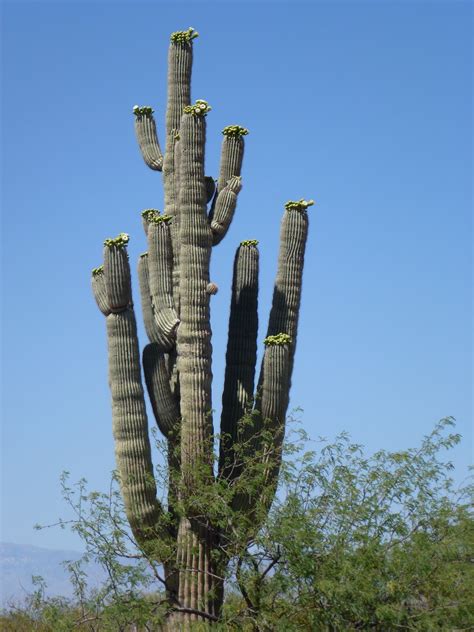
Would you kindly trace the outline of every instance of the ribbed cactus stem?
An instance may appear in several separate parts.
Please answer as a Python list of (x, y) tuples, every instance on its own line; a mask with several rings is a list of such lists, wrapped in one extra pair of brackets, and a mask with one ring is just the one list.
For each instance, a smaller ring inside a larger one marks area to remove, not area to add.
[(155, 319), (153, 310), (149, 282), (148, 253), (145, 253), (140, 256), (138, 264), (138, 275), (140, 291), (142, 312), (143, 320), (146, 332), (150, 342), (158, 343), (159, 348), (163, 351), (167, 349), (169, 345), (169, 341), (159, 328)]
[(237, 203), (237, 196), (241, 189), (242, 185), (240, 176), (232, 176), (225, 187), (218, 193), (215, 205), (213, 216), (211, 222), (211, 228), (213, 235), (213, 245), (220, 243), (226, 234), (229, 228), (233, 218)]
[[(307, 207), (311, 205), (313, 201), (300, 200), (292, 203), (287, 203), (281, 224), (278, 266), (267, 333), (268, 337), (285, 331), (291, 338), (290, 353), (289, 380), (291, 385), (291, 379), (294, 354), (296, 345), (298, 320), (301, 298), (304, 258), (308, 229), (308, 218)], [(287, 204), (291, 205), (289, 210)]]
[(109, 379), (112, 397), (113, 431), (115, 442), (115, 454), (127, 516), (135, 535), (141, 540), (157, 536), (156, 530), (162, 511), (156, 497), (156, 490), (148, 432), (148, 427), (141, 376), (135, 317), (132, 309), (128, 309), (117, 314), (111, 314), (106, 318), (108, 337), (109, 361)]
[(163, 166), (163, 157), (158, 138), (155, 121), (152, 112), (143, 112), (143, 108), (135, 106), (133, 110), (135, 115), (135, 131), (140, 150), (143, 158), (145, 162), (152, 170), (161, 171)]
[(192, 63), (193, 55), (193, 46), (192, 39), (172, 37), (169, 48), (168, 59), (168, 93), (166, 123), (166, 132), (168, 137), (173, 130), (178, 130), (180, 126), (180, 122), (184, 107), (190, 103)]
[(160, 211), (157, 209), (145, 209), (141, 214), (142, 220), (142, 224), (144, 229), (145, 235), (148, 235), (148, 227), (153, 218), (161, 216), (160, 215)]
[(107, 239), (104, 243), (104, 272), (109, 309), (113, 312), (119, 312), (125, 309), (132, 302), (131, 289), (131, 283), (130, 270), (126, 246), (128, 242), (128, 235), (122, 232), (116, 239)]
[(257, 354), (258, 314), (258, 287), (259, 253), (254, 240), (248, 240), (238, 248), (235, 256), (233, 276), (224, 386), (222, 401), (221, 430), (221, 438), (219, 470), (221, 476), (229, 477), (238, 473), (233, 464), (233, 445), (237, 439), (238, 423), (251, 406), (254, 392), (255, 367)]
[(167, 139), (167, 147), (165, 156), (163, 172), (164, 178), (165, 210), (165, 214), (174, 218), (170, 228), (172, 255), (172, 276), (173, 298), (175, 309), (179, 316), (179, 273), (180, 271), (179, 258), (180, 245), (179, 240), (179, 215), (178, 210), (179, 188), (179, 165), (180, 149), (179, 136), (176, 130), (172, 130)]
[(158, 328), (164, 338), (168, 340), (168, 348), (172, 348), (175, 342), (176, 328), (179, 323), (173, 300), (172, 285), (172, 265), (173, 261), (170, 230), (166, 216), (153, 217), (148, 228), (148, 251), (149, 283), (154, 315)]
[(91, 279), (94, 298), (95, 298), (97, 305), (102, 313), (107, 317), (111, 312), (108, 302), (107, 297), (107, 291), (104, 273), (103, 270), (103, 266), (93, 269)]
[(222, 144), (220, 166), (218, 182), (218, 192), (222, 190), (232, 176), (240, 176), (242, 165), (245, 145), (244, 138), (245, 133), (230, 133), (229, 130), (236, 129), (240, 129), (248, 133), (248, 131), (238, 126), (229, 126), (223, 130), (224, 137)]
[(179, 417), (179, 409), (175, 398), (171, 392), (169, 381), (169, 376), (164, 355), (157, 344), (150, 344), (144, 347), (143, 356), (143, 366), (146, 384), (150, 400), (157, 424), (164, 437), (169, 438), (173, 433), (176, 434)]
[(180, 133), (181, 150), (179, 207), (180, 211), (180, 263), (182, 272), (180, 276), (180, 325), (177, 332), (178, 356), (178, 369), (180, 382), (182, 427), (182, 464), (191, 472), (193, 465), (211, 458), (209, 441), (212, 433), (211, 396), (211, 335), (209, 301), (210, 297), (206, 290), (209, 283), (209, 271), (212, 237), (206, 214), (206, 194), (204, 177), (204, 156), (206, 121), (205, 117), (191, 114), (183, 114)]

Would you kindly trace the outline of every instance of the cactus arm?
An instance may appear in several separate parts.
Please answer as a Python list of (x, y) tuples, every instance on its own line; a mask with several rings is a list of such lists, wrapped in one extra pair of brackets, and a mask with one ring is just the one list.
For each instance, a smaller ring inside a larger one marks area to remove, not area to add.
[(111, 312), (108, 305), (107, 296), (107, 292), (103, 267), (103, 265), (92, 270), (92, 278), (91, 278), (93, 294), (96, 301), (97, 305), (104, 316), (108, 316)]
[(235, 125), (225, 127), (222, 133), (224, 135), (221, 151), (220, 167), (217, 187), (218, 193), (222, 190), (232, 176), (240, 176), (242, 166), (244, 151), (244, 136), (248, 134), (248, 129)]
[(179, 167), (180, 145), (177, 130), (173, 130), (167, 137), (167, 147), (165, 156), (163, 173), (164, 179), (165, 209), (165, 215), (172, 217), (173, 220), (170, 227), (172, 256), (172, 276), (173, 298), (175, 309), (179, 315), (179, 252), (180, 248), (179, 241), (179, 217), (178, 208), (179, 186)]
[(174, 305), (172, 287), (172, 268), (173, 260), (169, 220), (169, 216), (153, 216), (148, 227), (148, 247), (149, 285), (154, 315), (158, 328), (167, 342), (167, 350), (171, 349), (175, 343), (177, 326), (179, 322)]
[(237, 197), (242, 187), (240, 176), (232, 176), (225, 187), (218, 193), (210, 226), (213, 234), (213, 245), (217, 245), (225, 236), (229, 228), (232, 221), (237, 203)]
[(182, 118), (180, 132), (181, 153), (180, 170), (180, 263), (181, 267), (180, 284), (180, 324), (177, 334), (178, 357), (177, 362), (180, 384), (181, 406), (181, 446), (182, 464), (188, 471), (205, 458), (211, 459), (212, 418), (211, 413), (211, 357), (210, 296), (207, 292), (212, 238), (206, 211), (206, 194), (204, 177), (204, 155), (207, 105), (201, 109), (198, 101), (194, 107), (186, 108)]
[(198, 34), (190, 27), (189, 31), (176, 32), (171, 35), (168, 56), (168, 92), (166, 122), (166, 132), (168, 137), (174, 130), (179, 130), (181, 118), (185, 106), (190, 104), (192, 63), (193, 57), (193, 40)]
[(170, 438), (171, 434), (176, 432), (179, 419), (179, 409), (177, 405), (176, 400), (171, 392), (168, 372), (164, 355), (156, 343), (153, 343), (145, 346), (143, 353), (143, 366), (146, 384), (152, 407), (159, 429), (166, 438)]
[(135, 116), (135, 133), (142, 156), (146, 164), (153, 170), (158, 171), (162, 171), (163, 165), (163, 158), (157, 134), (155, 121), (153, 115), (153, 110), (148, 107), (141, 108), (136, 105), (133, 109)]
[(225, 376), (222, 403), (220, 452), (219, 459), (219, 473), (221, 477), (232, 478), (236, 473), (233, 463), (234, 459), (232, 447), (237, 439), (237, 424), (251, 405), (253, 399), (256, 359), (257, 355), (258, 313), (258, 280), (259, 254), (256, 240), (242, 242), (235, 254), (227, 348)]
[(153, 474), (147, 419), (141, 376), (136, 324), (131, 295), (130, 271), (126, 249), (128, 239), (122, 233), (118, 238), (106, 240), (104, 251), (104, 266), (94, 285), (94, 289), (100, 291), (102, 298), (104, 282), (110, 312), (106, 318), (108, 339), (109, 377), (112, 399), (113, 432), (115, 443), (115, 455), (127, 517), (135, 536), (140, 543), (147, 543), (159, 536), (167, 541), (169, 533), (163, 522), (164, 511), (156, 496), (156, 486)]
[(138, 264), (138, 276), (140, 289), (142, 313), (145, 330), (150, 341), (154, 343), (158, 343), (159, 348), (163, 351), (168, 347), (169, 341), (158, 327), (154, 316), (149, 285), (148, 253), (146, 252), (140, 256)]
[(275, 335), (281, 332), (287, 333), (291, 339), (290, 348), (289, 389), (291, 385), (291, 379), (297, 336), (297, 330), (301, 296), (304, 259), (308, 230), (308, 217), (307, 208), (315, 203), (311, 200), (300, 200), (296, 202), (288, 202), (285, 206), (285, 210), (281, 224), (279, 258), (267, 333), (267, 336)]

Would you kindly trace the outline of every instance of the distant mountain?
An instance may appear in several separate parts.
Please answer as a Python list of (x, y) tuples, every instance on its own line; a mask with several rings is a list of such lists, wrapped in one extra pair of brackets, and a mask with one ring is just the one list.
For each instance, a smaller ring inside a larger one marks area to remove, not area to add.
[[(26, 595), (34, 589), (30, 578), (34, 575), (41, 575), (47, 584), (47, 594), (51, 596), (61, 596), (68, 597), (72, 596), (72, 589), (67, 572), (60, 563), (66, 560), (78, 560), (81, 556), (81, 552), (64, 550), (55, 550), (33, 546), (8, 543), (0, 543), (0, 607), (4, 607), (13, 602), (23, 601)], [(89, 588), (100, 584), (104, 577), (104, 573), (98, 565), (90, 564), (85, 568), (89, 579)]]

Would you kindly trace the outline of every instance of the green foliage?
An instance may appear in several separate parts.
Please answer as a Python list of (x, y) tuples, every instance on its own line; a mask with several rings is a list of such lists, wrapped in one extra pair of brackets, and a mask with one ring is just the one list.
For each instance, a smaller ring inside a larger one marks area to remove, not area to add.
[[(459, 435), (451, 432), (452, 418), (440, 421), (418, 448), (394, 452), (381, 450), (369, 456), (344, 433), (331, 443), (322, 438), (314, 451), (303, 434), (294, 430), (292, 439), (286, 442), (279, 492), (262, 528), (248, 540), (248, 526), (239, 510), (231, 510), (233, 494), (255, 493), (256, 470), (263, 465), (259, 454), (250, 453), (244, 439), (236, 445), (235, 466), (254, 471), (230, 484), (222, 479), (218, 485), (208, 486), (208, 471), (196, 472), (197, 492), (190, 496), (183, 495), (175, 511), (208, 521), (226, 533), (215, 553), (228, 559), (223, 621), (212, 629), (221, 630), (347, 632), (370, 629), (381, 632), (471, 630), (474, 625), (474, 528), (472, 505), (474, 487), (470, 479), (457, 489), (451, 477), (452, 464), (441, 455), (459, 442)], [(0, 620), (2, 631), (111, 630), (158, 629), (169, 609), (161, 567), (138, 547), (130, 533), (115, 475), (107, 493), (87, 492), (84, 479), (71, 486), (66, 472), (61, 479), (63, 495), (75, 517), (58, 525), (72, 529), (83, 540), (85, 551), (82, 560), (66, 563), (74, 590), (74, 601), (45, 597), (45, 584), (36, 577), (36, 590), (21, 608), (11, 608)], [(88, 590), (83, 565), (93, 560), (104, 566), (108, 579), (98, 590)], [(157, 479), (166, 479), (165, 466), (156, 469)], [(250, 415), (245, 423), (253, 423)]]
[(104, 266), (102, 265), (92, 269), (92, 276), (95, 277), (102, 275), (104, 272)]

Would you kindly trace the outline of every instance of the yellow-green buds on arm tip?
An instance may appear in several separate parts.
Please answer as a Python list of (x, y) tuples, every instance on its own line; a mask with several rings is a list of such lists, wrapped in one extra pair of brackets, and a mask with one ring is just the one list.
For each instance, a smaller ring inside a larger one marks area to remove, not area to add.
[(238, 125), (230, 125), (225, 127), (222, 131), (222, 135), (229, 137), (238, 137), (246, 135), (250, 132), (249, 131), (248, 129)]
[(102, 265), (92, 269), (92, 276), (95, 277), (102, 275), (104, 272), (104, 266)]
[(199, 34), (193, 27), (189, 27), (186, 31), (181, 31), (173, 32), (170, 37), (170, 42), (177, 44), (189, 44), (193, 39), (198, 38)]
[(241, 242), (240, 241), (240, 246), (248, 247), (253, 246), (257, 246), (259, 242), (258, 240), (254, 240), (250, 239), (252, 240), (245, 240)]
[(279, 333), (279, 334), (267, 336), (263, 341), (265, 346), (279, 346), (291, 344), (292, 340), (289, 334), (283, 333)]
[(108, 238), (104, 240), (104, 246), (111, 248), (117, 248), (121, 249), (126, 247), (129, 241), (129, 235), (126, 233), (120, 233), (117, 237), (113, 238)]
[(306, 200), (302, 198), (302, 199), (295, 201), (288, 201), (285, 205), (285, 209), (288, 211), (296, 210), (299, 211), (306, 211), (308, 207), (309, 207), (315, 204), (314, 200)]
[(153, 108), (150, 106), (143, 106), (141, 107), (137, 105), (136, 104), (133, 108), (133, 112), (136, 117), (143, 116), (151, 116), (154, 112)]
[(172, 222), (170, 221), (174, 218), (170, 215), (153, 215), (148, 218), (149, 223), (154, 224), (167, 223)]
[(150, 221), (152, 217), (159, 216), (161, 212), (157, 209), (151, 208), (150, 209), (146, 209), (141, 212), (141, 216), (149, 221)]
[(206, 101), (201, 99), (197, 99), (194, 105), (189, 105), (184, 107), (183, 111), (187, 114), (191, 114), (201, 116), (206, 116), (208, 112), (212, 109)]

